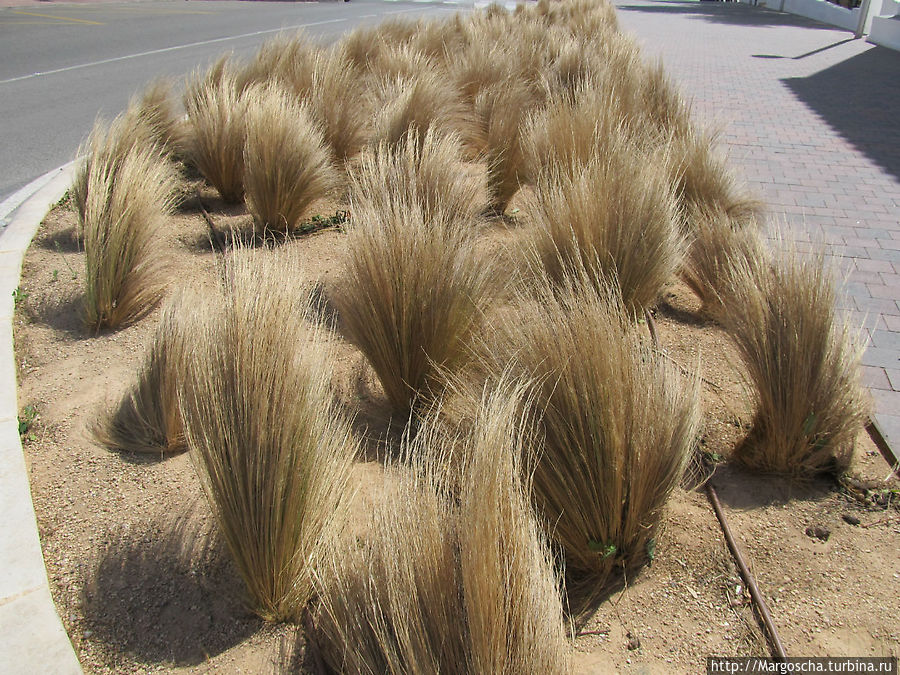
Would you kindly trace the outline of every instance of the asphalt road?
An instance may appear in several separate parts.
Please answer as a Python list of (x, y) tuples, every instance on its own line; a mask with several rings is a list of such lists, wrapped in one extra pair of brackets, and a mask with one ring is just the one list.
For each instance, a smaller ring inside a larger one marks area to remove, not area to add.
[(453, 6), (377, 0), (353, 0), (349, 2), (244, 2), (209, 0), (147, 0), (140, 2), (97, 4), (44, 4), (0, 9), (0, 204), (32, 180), (74, 158), (76, 150), (99, 114), (109, 119), (125, 107), (131, 95), (156, 76), (183, 77), (197, 67), (209, 64), (222, 53), (230, 50), (244, 59), (278, 31), (302, 29), (325, 42), (333, 41), (357, 25), (379, 21), (390, 16), (446, 15)]

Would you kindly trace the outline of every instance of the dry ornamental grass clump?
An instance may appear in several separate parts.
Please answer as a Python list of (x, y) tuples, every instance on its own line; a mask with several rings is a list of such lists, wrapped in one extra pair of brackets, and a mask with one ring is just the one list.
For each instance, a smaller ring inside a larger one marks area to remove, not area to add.
[(244, 160), (246, 102), (241, 92), (236, 67), (224, 56), (204, 74), (195, 73), (184, 94), (184, 104), (188, 117), (188, 127), (186, 143), (188, 159), (216, 189), (224, 201), (231, 203), (242, 202), (244, 194)]
[(860, 344), (855, 342), (850, 327), (836, 316), (836, 291), (833, 273), (821, 255), (804, 255), (792, 249), (783, 250), (774, 258), (736, 259), (727, 298), (730, 304), (722, 314), (723, 325), (739, 350), (756, 406), (750, 434), (734, 451), (733, 458), (753, 470), (780, 473), (804, 480), (821, 474), (841, 475), (851, 464), (855, 439), (866, 419), (867, 402), (859, 383)]
[(540, 101), (527, 85), (517, 81), (506, 80), (482, 89), (475, 98), (474, 108), (480, 136), (484, 144), (484, 159), (487, 165), (487, 186), (490, 199), (489, 210), (496, 215), (502, 215), (528, 174), (523, 145), (523, 128), (528, 114)]
[(117, 117), (109, 124), (97, 119), (90, 134), (77, 151), (76, 156), (82, 158), (77, 164), (70, 192), (78, 219), (79, 234), (83, 233), (89, 186), (89, 181), (93, 181), (95, 186), (102, 173), (101, 183), (111, 185), (115, 182), (117, 173), (124, 159), (135, 149), (151, 149), (154, 143), (151, 129), (137, 120), (134, 116), (123, 114)]
[(422, 205), (425, 218), (429, 220), (436, 218), (439, 211), (449, 219), (474, 225), (486, 198), (482, 175), (463, 161), (462, 144), (455, 134), (444, 135), (431, 128), (421, 138), (417, 129), (410, 129), (404, 139), (397, 145), (381, 144), (375, 148), (366, 148), (350, 172), (350, 201), (387, 216), (397, 209), (405, 209), (407, 204), (418, 201)]
[(420, 137), (433, 127), (440, 133), (458, 133), (464, 138), (471, 138), (473, 134), (471, 118), (461, 100), (459, 92), (445, 75), (434, 69), (423, 69), (409, 77), (399, 77), (379, 81), (375, 88), (373, 107), (375, 111), (371, 141), (373, 145), (384, 143), (396, 146), (405, 139), (410, 130), (417, 130)]
[(723, 158), (716, 153), (715, 136), (700, 132), (690, 126), (685, 133), (672, 134), (669, 149), (671, 180), (675, 186), (676, 194), (685, 211), (696, 208), (723, 212), (738, 225), (751, 221), (761, 222), (761, 204), (740, 187), (734, 175)]
[(729, 298), (730, 285), (734, 269), (766, 258), (765, 244), (757, 225), (753, 221), (745, 224), (736, 223), (724, 213), (693, 208), (683, 216), (689, 236), (689, 242), (680, 274), (685, 282), (702, 302), (701, 312), (713, 318), (720, 318), (723, 311), (741, 311)]
[(82, 220), (85, 268), (84, 287), (84, 319), (89, 329), (116, 328), (137, 320), (153, 308), (162, 296), (168, 281), (165, 275), (165, 260), (159, 244), (168, 217), (174, 209), (177, 177), (174, 167), (152, 145), (128, 147), (121, 156), (111, 155), (101, 150), (85, 159), (86, 170), (84, 214)]
[(311, 90), (308, 101), (314, 116), (321, 126), (326, 140), (338, 162), (345, 162), (355, 156), (366, 142), (369, 132), (368, 128), (371, 111), (366, 104), (365, 91), (361, 80), (338, 51), (317, 55), (313, 68)]
[(135, 120), (135, 124), (145, 125), (153, 141), (159, 149), (172, 158), (181, 158), (184, 153), (185, 131), (184, 125), (175, 110), (172, 92), (172, 84), (169, 80), (158, 78), (150, 83), (138, 96), (133, 97), (125, 114)]
[(199, 301), (198, 297), (183, 293), (166, 304), (135, 384), (128, 390), (114, 410), (106, 411), (92, 430), (95, 440), (110, 449), (128, 452), (170, 454), (185, 450), (183, 427), (177, 401), (177, 380), (183, 375), (190, 352), (190, 311)]
[(539, 271), (557, 285), (563, 285), (568, 277), (582, 268), (589, 272), (589, 278), (618, 286), (628, 311), (637, 316), (655, 303), (664, 286), (674, 275), (681, 261), (684, 243), (676, 228), (674, 202), (665, 165), (652, 162), (637, 149), (620, 139), (607, 155), (593, 158), (585, 165), (573, 171), (552, 167), (539, 178), (537, 190), (528, 202), (535, 222), (529, 235)]
[(299, 98), (304, 99), (311, 93), (313, 81), (314, 65), (321, 51), (302, 30), (291, 35), (281, 34), (265, 42), (256, 53), (251, 61), (237, 72), (236, 77), (239, 89), (243, 90), (252, 85), (276, 82)]
[(620, 112), (618, 99), (594, 80), (587, 76), (572, 89), (551, 94), (546, 105), (529, 114), (522, 132), (525, 171), (529, 182), (536, 183), (540, 178), (541, 173), (553, 169), (572, 176), (593, 159), (604, 157), (618, 150), (626, 140), (637, 136), (638, 132), (626, 124), (624, 115)]
[(246, 114), (244, 119), (246, 138), (244, 152), (244, 187), (247, 206), (259, 231), (293, 232), (311, 203), (327, 196), (339, 183), (339, 175), (333, 164), (322, 133), (308, 108), (298, 103), (275, 84), (251, 86), (245, 93)]
[(621, 305), (621, 297), (583, 274), (567, 280), (560, 289), (546, 286), (536, 299), (523, 298), (481, 349), (486, 373), (510, 373), (521, 380), (534, 382), (530, 390), (543, 444), (534, 468), (532, 492), (536, 509), (547, 524), (551, 537), (563, 550), (571, 609), (577, 612), (601, 598), (613, 574), (639, 565), (654, 556), (656, 534), (667, 500), (680, 481), (695, 444), (700, 419), (697, 382), (686, 379), (647, 346)]
[(334, 300), (349, 340), (358, 346), (374, 370), (394, 411), (405, 417), (418, 397), (432, 395), (441, 387), (436, 375), (439, 368), (453, 369), (465, 359), (467, 341), (481, 328), (485, 312), (497, 294), (502, 281), (495, 272), (478, 254), (471, 224), (447, 216), (440, 207), (429, 216), (420, 197), (383, 208), (379, 204), (355, 203), (343, 276), (335, 290)]
[[(358, 673), (562, 673), (570, 671), (569, 645), (552, 555), (531, 510), (527, 490), (522, 484), (522, 387), (505, 384), (482, 398), (471, 433), (455, 442), (441, 435), (435, 418), (429, 418), (404, 451), (411, 459), (416, 478), (406, 477), (372, 516), (367, 535), (355, 545), (348, 543), (335, 549), (317, 584), (321, 605), (318, 613), (316, 642), (330, 667), (337, 672)], [(462, 490), (455, 498), (446, 463), (459, 461)]]
[(247, 589), (251, 608), (267, 621), (297, 621), (312, 594), (312, 572), (324, 544), (340, 524), (351, 464), (358, 447), (331, 391), (328, 355), (307, 319), (310, 300), (292, 284), (285, 285), (285, 266), (238, 249), (228, 257), (222, 289), (203, 310), (193, 330), (194, 350), (177, 390), (187, 443), (215, 518)]

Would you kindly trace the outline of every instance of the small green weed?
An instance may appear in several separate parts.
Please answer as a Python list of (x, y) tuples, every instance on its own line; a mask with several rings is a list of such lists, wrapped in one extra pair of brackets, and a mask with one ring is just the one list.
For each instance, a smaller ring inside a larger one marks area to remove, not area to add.
[(295, 234), (300, 235), (307, 234), (333, 227), (339, 228), (349, 220), (350, 212), (338, 210), (331, 216), (314, 215), (308, 222), (302, 223), (295, 229)]
[(22, 410), (18, 418), (18, 430), (20, 437), (26, 438), (31, 441), (35, 441), (35, 435), (29, 432), (37, 417), (37, 409), (32, 405), (27, 405)]
[(12, 295), (14, 302), (14, 307), (18, 309), (18, 308), (23, 307), (29, 296), (29, 293), (25, 289), (20, 286), (12, 291)]

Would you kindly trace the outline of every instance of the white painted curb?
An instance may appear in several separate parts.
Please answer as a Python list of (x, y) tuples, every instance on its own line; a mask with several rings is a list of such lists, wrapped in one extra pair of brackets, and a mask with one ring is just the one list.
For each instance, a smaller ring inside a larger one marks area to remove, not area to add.
[(74, 674), (83, 672), (53, 604), (41, 550), (24, 457), (18, 432), (17, 383), (12, 329), (13, 309), (13, 292), (19, 285), (22, 259), (45, 214), (62, 198), (72, 181), (75, 165), (71, 163), (47, 173), (25, 187), (38, 189), (19, 206), (0, 236), (0, 515), (0, 669), (3, 673), (29, 675), (35, 673)]

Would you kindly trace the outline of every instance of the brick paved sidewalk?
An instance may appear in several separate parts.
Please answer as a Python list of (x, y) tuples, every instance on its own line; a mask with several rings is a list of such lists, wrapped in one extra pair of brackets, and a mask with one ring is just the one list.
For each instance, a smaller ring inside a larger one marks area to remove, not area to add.
[(638, 36), (646, 55), (661, 56), (670, 74), (693, 100), (696, 119), (719, 126), (732, 163), (767, 204), (785, 239), (824, 242), (849, 274), (844, 306), (859, 324), (865, 323), (868, 346), (863, 359), (864, 379), (874, 398), (877, 417), (895, 448), (900, 447), (900, 176), (900, 53), (852, 39), (852, 34), (798, 17), (736, 3), (617, 1), (621, 28)]

